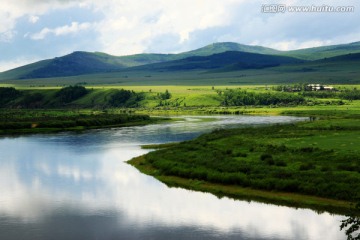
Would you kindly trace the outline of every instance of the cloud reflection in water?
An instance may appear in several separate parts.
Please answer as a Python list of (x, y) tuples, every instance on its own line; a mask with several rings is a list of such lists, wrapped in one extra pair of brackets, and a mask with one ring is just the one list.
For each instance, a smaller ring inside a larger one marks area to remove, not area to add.
[[(235, 239), (240, 237), (247, 239), (345, 239), (344, 234), (339, 231), (340, 216), (334, 216), (327, 213), (319, 214), (311, 210), (297, 209), (253, 202), (237, 201), (226, 198), (218, 199), (214, 195), (175, 188), (170, 188), (151, 177), (141, 174), (134, 168), (124, 162), (132, 158), (147, 153), (138, 146), (144, 143), (178, 140), (179, 132), (194, 132), (202, 128), (190, 121), (190, 125), (167, 126), (157, 125), (110, 130), (94, 131), (83, 134), (40, 135), (0, 140), (0, 220), (0, 233), (10, 226), (19, 227), (26, 223), (35, 225), (39, 232), (55, 228), (52, 224), (67, 226), (70, 220), (79, 229), (89, 225), (93, 230), (86, 232), (78, 230), (70, 230), (59, 235), (59, 239), (82, 234), (92, 238), (106, 229), (107, 233), (102, 237), (107, 238), (125, 234), (130, 239), (149, 237), (163, 238), (170, 237), (201, 239)], [(50, 236), (51, 230), (42, 236)], [(19, 236), (14, 233), (14, 239)], [(219, 123), (213, 124), (216, 128)], [(66, 229), (72, 229), (69, 225)]]

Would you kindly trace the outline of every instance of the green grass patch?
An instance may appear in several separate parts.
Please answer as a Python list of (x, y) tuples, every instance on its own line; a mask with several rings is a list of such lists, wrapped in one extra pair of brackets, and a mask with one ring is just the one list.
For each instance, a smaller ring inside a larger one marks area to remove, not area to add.
[[(269, 197), (289, 193), (304, 197), (302, 201), (300, 196), (292, 200), (284, 200), (284, 202), (317, 206), (322, 206), (321, 200), (310, 203), (305, 199), (315, 197), (321, 199), (329, 199), (328, 203), (332, 202), (334, 208), (347, 206), (359, 197), (360, 187), (360, 152), (357, 147), (360, 143), (360, 131), (357, 126), (358, 120), (347, 120), (333, 121), (333, 126), (344, 126), (344, 128), (328, 127), (318, 128), (318, 126), (329, 124), (329, 120), (321, 120), (314, 122), (253, 128), (223, 130), (219, 130), (203, 135), (196, 139), (188, 141), (149, 153), (142, 158), (142, 165), (147, 165), (153, 169), (152, 173), (148, 173), (160, 179), (168, 179), (173, 177), (207, 182), (211, 185), (222, 186), (217, 191), (222, 191), (224, 195), (233, 196), (236, 188), (242, 188), (268, 192)], [(326, 209), (330, 210), (332, 204), (328, 204)], [(276, 201), (283, 202), (275, 196)], [(234, 189), (229, 192), (223, 189)], [(191, 188), (192, 184), (184, 184)], [(339, 205), (335, 202), (343, 202)]]
[(136, 115), (120, 113), (114, 113), (100, 112), (85, 110), (26, 110), (0, 109), (0, 129), (2, 134), (27, 133), (37, 133), (65, 131), (80, 131), (86, 129), (116, 127), (138, 125), (153, 123), (165, 120), (164, 118), (151, 118), (147, 115)]
[(228, 185), (216, 183), (195, 179), (191, 179), (175, 176), (163, 175), (160, 170), (153, 167), (145, 158), (145, 156), (140, 156), (129, 161), (130, 164), (140, 170), (142, 173), (153, 176), (170, 187), (179, 187), (192, 190), (211, 193), (220, 198), (225, 196), (231, 198), (249, 201), (256, 201), (274, 204), (278, 205), (282, 205), (300, 208), (310, 208), (319, 211), (328, 211), (334, 213), (346, 214), (355, 213), (351, 209), (352, 204), (346, 201), (342, 201), (330, 199), (291, 193), (280, 192), (259, 190), (235, 185)]

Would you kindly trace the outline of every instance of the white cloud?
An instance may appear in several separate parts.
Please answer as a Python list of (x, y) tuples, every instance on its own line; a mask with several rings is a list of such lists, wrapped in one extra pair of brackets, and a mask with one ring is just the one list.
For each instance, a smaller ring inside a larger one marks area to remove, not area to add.
[(36, 21), (36, 16), (38, 16), (48, 12), (49, 10), (54, 9), (68, 8), (76, 5), (81, 6), (82, 0), (21, 0), (1, 0), (0, 17), (0, 23), (1, 21), (0, 29), (0, 33), (1, 33), (13, 30), (15, 26), (18, 19), (24, 16), (29, 16), (29, 21)]
[[(360, 16), (357, 12), (353, 13), (291, 13), (271, 14), (259, 13), (263, 3), (259, 1), (253, 1), (248, 3), (240, 4), (230, 11), (228, 14), (232, 16), (232, 20), (226, 31), (218, 37), (218, 41), (233, 41), (248, 44), (254, 44), (277, 48), (282, 50), (286, 50), (319, 46), (331, 44), (347, 43), (354, 41), (359, 41), (360, 29), (359, 25), (355, 23), (360, 21)], [(310, 1), (308, 0), (294, 1), (280, 2), (294, 6), (303, 5), (307, 6), (316, 5), (322, 6), (322, 4), (336, 6), (340, 4), (327, 0)], [(356, 6), (358, 12), (360, 9), (360, 2), (352, 0), (341, 1), (341, 5), (347, 5)]]
[(71, 25), (67, 25), (59, 27), (53, 29), (45, 28), (43, 29), (39, 32), (31, 35), (30, 38), (34, 40), (41, 40), (45, 38), (46, 38), (47, 35), (52, 34), (56, 36), (61, 36), (71, 34), (75, 34), (79, 32), (79, 31), (83, 31), (88, 29), (92, 26), (91, 25), (90, 23), (83, 23), (79, 24), (78, 22), (72, 22)]
[(102, 42), (104, 51), (114, 54), (120, 55), (144, 52), (148, 49), (155, 39), (161, 38), (161, 36), (172, 35), (176, 36), (177, 41), (165, 43), (166, 44), (180, 45), (188, 41), (191, 33), (198, 30), (229, 24), (230, 19), (225, 12), (233, 5), (243, 1), (241, 0), (226, 0), (222, 1), (214, 0), (174, 0), (170, 1), (166, 0), (137, 0), (139, 1), (126, 0), (118, 1), (114, 0), (100, 3), (95, 3), (95, 8), (107, 14), (104, 20), (98, 23), (97, 28), (100, 40)]
[[(360, 29), (356, 24), (356, 20), (360, 20), (360, 14), (305, 13), (265, 14), (261, 12), (261, 7), (264, 2), (259, 0), (250, 1), (238, 0), (226, 0), (222, 1), (212, 0), (121, 0), (97, 1), (87, 0), (87, 4), (98, 11), (103, 12), (105, 17), (96, 26), (103, 51), (117, 55), (125, 55), (150, 51), (165, 52), (170, 49), (174, 52), (188, 50), (218, 41), (232, 41), (247, 44), (255, 43), (284, 50), (306, 47), (312, 47), (330, 44), (344, 43), (357, 40), (354, 36)], [(314, 1), (304, 0), (284, 0), (275, 2), (290, 5), (313, 5)], [(354, 0), (345, 0), (340, 5), (355, 5), (360, 8), (359, 2)], [(315, 5), (337, 5), (326, 0), (318, 0)]]
[(38, 16), (32, 15), (30, 16), (29, 17), (29, 22), (34, 24), (37, 23), (40, 18)]

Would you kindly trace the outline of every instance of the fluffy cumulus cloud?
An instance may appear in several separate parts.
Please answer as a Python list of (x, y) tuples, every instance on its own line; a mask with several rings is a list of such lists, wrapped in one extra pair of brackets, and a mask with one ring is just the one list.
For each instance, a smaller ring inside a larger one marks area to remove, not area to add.
[(156, 51), (162, 51), (162, 47), (167, 49), (171, 49), (171, 45), (176, 46), (180, 46), (188, 41), (191, 34), (196, 31), (216, 26), (226, 25), (230, 23), (230, 19), (226, 13), (231, 6), (242, 1), (230, 0), (219, 1), (215, 0), (174, 0), (170, 1), (166, 0), (140, 0), (136, 1), (128, 0), (117, 1), (113, 0), (99, 3), (94, 3), (95, 7), (100, 11), (106, 12), (106, 18), (97, 24), (97, 29), (99, 33), (99, 37), (103, 45), (105, 51), (118, 54), (128, 54), (146, 51), (151, 48)]
[(34, 23), (34, 25), (37, 21), (38, 23), (39, 17), (38, 16), (32, 15), (30, 16), (29, 17), (29, 21), (30, 23)]
[(213, 42), (232, 41), (248, 44), (259, 44), (284, 50), (355, 41), (360, 39), (360, 27), (356, 24), (360, 19), (360, 2), (355, 0), (347, 0), (340, 2), (336, 2), (329, 0), (319, 0), (315, 2), (308, 0), (276, 0), (265, 3), (278, 4), (283, 4), (288, 7), (295, 6), (354, 6), (356, 11), (348, 13), (331, 13), (327, 12), (311, 13), (300, 12), (270, 13), (263, 13), (262, 8), (264, 1), (257, 0), (253, 1), (233, 0), (218, 1), (214, 0), (140, 0), (136, 1), (126, 0), (117, 1), (113, 0), (99, 3), (91, 3), (100, 11), (106, 12), (106, 17), (97, 26), (103, 49), (108, 52), (115, 54), (128, 54), (140, 52), (164, 52), (165, 50), (174, 52), (193, 49)]
[(67, 25), (59, 27), (53, 29), (45, 28), (43, 29), (39, 32), (31, 35), (30, 38), (34, 40), (39, 40), (44, 39), (47, 35), (52, 34), (56, 36), (66, 35), (71, 34), (76, 34), (82, 31), (89, 29), (91, 25), (90, 23), (83, 23), (79, 24), (78, 22), (73, 22), (69, 25)]
[[(85, 50), (102, 51), (116, 55), (123, 55), (146, 52), (157, 52), (164, 53), (191, 50), (215, 42), (231, 41), (246, 44), (261, 45), (284, 50), (359, 41), (360, 35), (360, 2), (356, 0), (335, 1), (329, 0), (274, 0), (270, 1), (256, 0), (252, 1), (242, 0), (108, 0), (101, 1), (91, 0), (2, 0), (0, 11), (0, 51), (7, 44), (13, 43), (16, 48), (27, 46), (32, 42), (32, 47), (44, 48), (39, 44), (50, 40), (48, 51), (53, 51), (53, 55), (57, 56), (66, 49), (70, 51), (78, 50), (79, 44), (72, 44), (71, 41), (81, 43)], [(262, 12), (264, 4), (283, 4), (287, 6), (353, 6), (355, 11), (346, 13), (312, 12), (302, 12), (266, 13)], [(26, 23), (28, 24), (26, 32), (21, 32), (21, 28)], [(16, 59), (27, 56), (12, 56)], [(8, 56), (12, 55), (9, 51)]]
[[(10, 32), (15, 33), (14, 29), (16, 28), (17, 21), (26, 15), (28, 17), (28, 21), (32, 23), (36, 23), (39, 19), (39, 15), (44, 14), (53, 9), (66, 8), (73, 6), (82, 2), (82, 0), (15, 0), (17, 1), (9, 0), (2, 0), (0, 4), (0, 23), (1, 21), (0, 30), (0, 36)], [(0, 44), (2, 40), (4, 39), (0, 39)]]

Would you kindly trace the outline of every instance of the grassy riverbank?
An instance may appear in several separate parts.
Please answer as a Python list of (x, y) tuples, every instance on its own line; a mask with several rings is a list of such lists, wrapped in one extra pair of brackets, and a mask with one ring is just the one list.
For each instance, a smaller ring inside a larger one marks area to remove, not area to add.
[(286, 125), (276, 125), (267, 127), (223, 130), (215, 131), (193, 140), (173, 145), (168, 145), (163, 149), (145, 155), (129, 162), (145, 173), (154, 176), (169, 185), (210, 192), (220, 196), (228, 196), (243, 199), (252, 199), (300, 207), (308, 207), (320, 210), (345, 213), (349, 210), (351, 203), (358, 197), (360, 190), (360, 151), (357, 147), (360, 143), (359, 127), (360, 119), (351, 119), (335, 119)]
[(117, 127), (139, 125), (154, 123), (165, 119), (159, 118), (151, 118), (147, 115), (133, 115), (121, 113), (110, 113), (97, 111), (83, 110), (48, 110), (30, 110), (0, 109), (0, 134), (44, 133), (66, 131), (79, 131), (87, 129)]
[(350, 202), (317, 197), (291, 193), (260, 190), (233, 185), (226, 185), (195, 179), (173, 176), (159, 174), (160, 171), (146, 161), (145, 156), (141, 156), (131, 160), (129, 163), (138, 169), (143, 173), (148, 175), (153, 176), (170, 187), (179, 187), (192, 190), (211, 193), (221, 198), (225, 196), (236, 199), (251, 201), (253, 200), (272, 204), (289, 206), (293, 207), (308, 208), (314, 209), (320, 211), (328, 211), (334, 213), (349, 214), (353, 212), (350, 210), (351, 204)]

